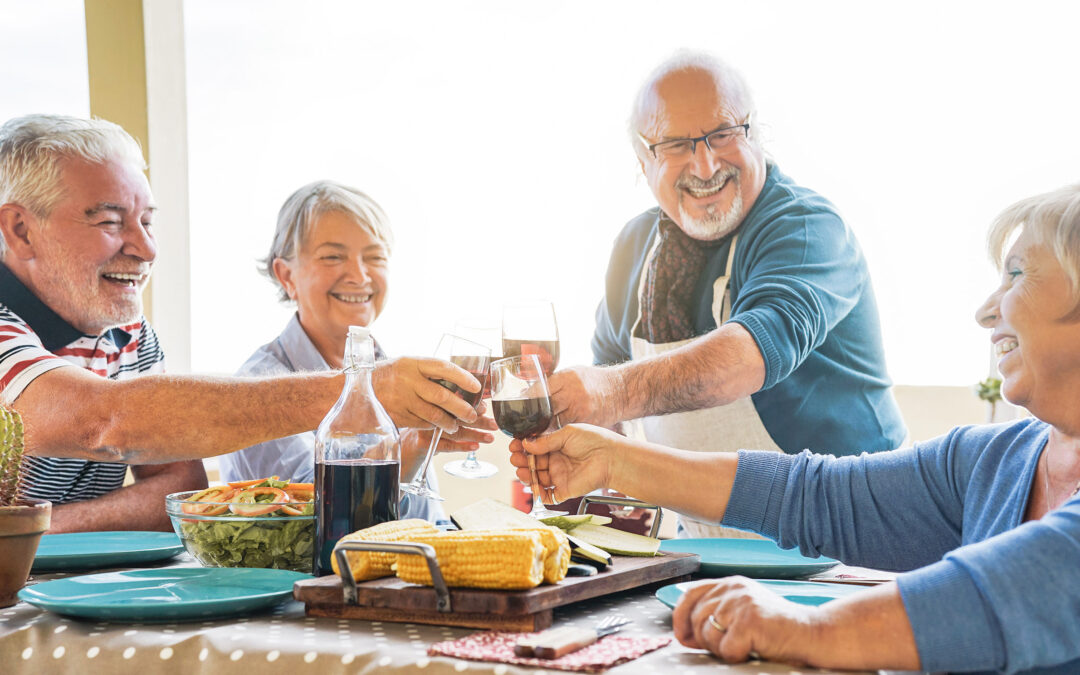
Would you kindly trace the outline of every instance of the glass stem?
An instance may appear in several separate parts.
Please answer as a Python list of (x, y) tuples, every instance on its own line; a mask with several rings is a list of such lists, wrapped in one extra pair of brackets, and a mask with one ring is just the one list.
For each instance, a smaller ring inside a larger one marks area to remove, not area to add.
[(427, 484), (426, 475), (430, 464), (432, 460), (439, 441), (443, 432), (441, 428), (436, 427), (433, 431), (432, 438), (423, 463), (419, 473), (415, 481), (420, 485), (427, 488)]
[(471, 470), (477, 468), (478, 462), (479, 464), (475, 451), (469, 451), (467, 454), (463, 464), (464, 467)]

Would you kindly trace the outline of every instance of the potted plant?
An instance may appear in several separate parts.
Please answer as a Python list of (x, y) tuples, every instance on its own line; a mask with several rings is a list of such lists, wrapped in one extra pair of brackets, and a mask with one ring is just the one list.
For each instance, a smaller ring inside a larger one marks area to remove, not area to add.
[(0, 557), (0, 608), (12, 605), (17, 601), (16, 594), (25, 584), (42, 534), (50, 527), (51, 503), (45, 500), (25, 498), (21, 495), (23, 488), (23, 430), (21, 418), (15, 411), (0, 407), (0, 548), (4, 553)]
[(979, 398), (987, 402), (989, 406), (987, 422), (992, 424), (995, 420), (997, 403), (1002, 400), (1000, 389), (1002, 383), (1001, 379), (993, 377), (988, 378), (977, 384), (975, 388), (975, 392)]

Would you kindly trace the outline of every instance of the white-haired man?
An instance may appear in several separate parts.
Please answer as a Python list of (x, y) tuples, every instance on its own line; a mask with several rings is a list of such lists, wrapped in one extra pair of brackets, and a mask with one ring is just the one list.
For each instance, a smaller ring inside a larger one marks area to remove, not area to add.
[[(139, 146), (121, 127), (105, 121), (36, 114), (11, 120), (0, 127), (0, 233), (4, 242), (0, 270), (0, 403), (22, 413), (29, 464), (29, 495), (54, 500), (53, 531), (168, 528), (163, 496), (169, 492), (206, 486), (205, 472), (195, 460), (314, 428), (340, 393), (344, 381), (340, 373), (310, 374), (257, 380), (163, 375), (163, 357), (153, 330), (142, 315), (141, 296), (157, 254), (153, 231), (155, 208)], [(375, 371), (376, 393), (399, 426), (440, 426), (454, 432), (457, 420), (476, 421), (472, 408), (428, 378), (447, 379), (475, 391), (476, 381), (455, 366), (437, 360), (403, 358), (386, 362)], [(135, 484), (121, 488), (126, 463), (134, 463)]]
[[(641, 417), (647, 439), (683, 449), (722, 451), (750, 448), (849, 454), (897, 448), (905, 434), (900, 414), (889, 390), (877, 311), (866, 263), (852, 233), (830, 202), (795, 183), (767, 159), (759, 141), (750, 90), (737, 72), (708, 54), (686, 52), (667, 60), (654, 71), (637, 96), (631, 118), (632, 141), (642, 170), (659, 205), (632, 219), (616, 239), (592, 344), (596, 366), (564, 370), (551, 378), (553, 407), (563, 422), (579, 421), (608, 426)], [(692, 536), (733, 535), (686, 519), (682, 522)]]

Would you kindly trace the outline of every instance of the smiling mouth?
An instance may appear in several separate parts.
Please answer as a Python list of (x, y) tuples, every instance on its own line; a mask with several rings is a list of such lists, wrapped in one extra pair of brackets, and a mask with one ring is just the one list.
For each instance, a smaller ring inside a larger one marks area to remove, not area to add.
[(710, 197), (717, 194), (725, 186), (728, 181), (727, 176), (718, 183), (718, 184), (710, 186), (693, 187), (689, 186), (684, 186), (684, 190), (693, 197), (699, 199)]
[(102, 276), (109, 281), (115, 283), (127, 286), (133, 288), (142, 284), (146, 279), (148, 275), (140, 273), (103, 273)]
[(1012, 338), (1008, 338), (1000, 341), (995, 344), (995, 352), (998, 357), (1003, 356), (1018, 347), (1018, 341)]
[(373, 297), (373, 293), (363, 294), (349, 294), (331, 293), (330, 295), (339, 301), (351, 304), (361, 304), (369, 302)]

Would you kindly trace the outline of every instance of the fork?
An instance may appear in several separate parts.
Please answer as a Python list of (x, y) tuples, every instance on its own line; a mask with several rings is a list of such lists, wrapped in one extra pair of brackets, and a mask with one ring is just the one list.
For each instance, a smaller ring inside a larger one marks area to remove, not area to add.
[(543, 659), (554, 659), (593, 644), (600, 638), (618, 631), (624, 626), (631, 623), (630, 619), (612, 614), (604, 619), (593, 628), (581, 628), (566, 626), (547, 630), (532, 638), (519, 641), (515, 648), (515, 654), (519, 656), (532, 656)]

